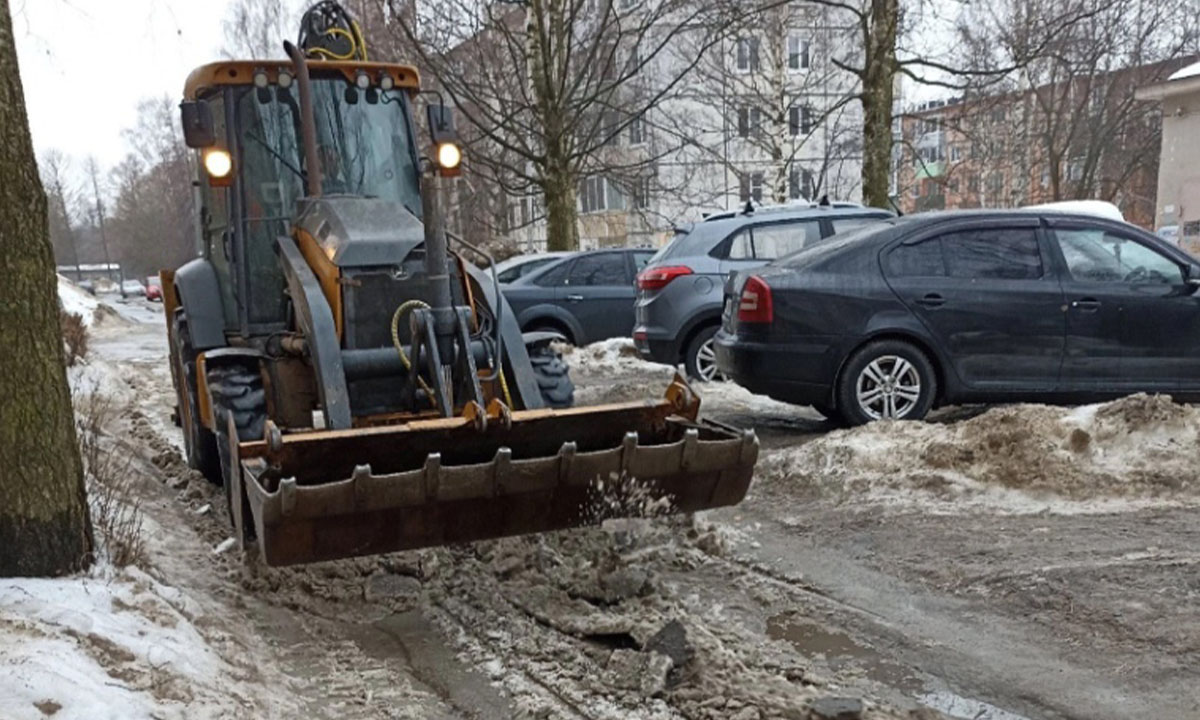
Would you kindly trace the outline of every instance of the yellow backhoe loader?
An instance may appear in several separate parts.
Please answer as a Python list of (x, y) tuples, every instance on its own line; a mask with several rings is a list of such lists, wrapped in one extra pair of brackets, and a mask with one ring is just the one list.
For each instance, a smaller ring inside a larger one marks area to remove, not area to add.
[(688, 512), (741, 502), (759, 452), (755, 434), (697, 418), (699, 400), (681, 376), (667, 388), (665, 399), (574, 408), (567, 368), (553, 346), (553, 333), (522, 333), (492, 273), (467, 262), (466, 254), (491, 260), (485, 251), (447, 233), (439, 207), (439, 189), (461, 164), (451, 111), (441, 104), (427, 103), (429, 145), (419, 140), (413, 117), (419, 88), (418, 72), (410, 66), (368, 61), (360, 29), (336, 3), (326, 1), (306, 13), (298, 43), (284, 42), (288, 61), (219, 61), (196, 68), (187, 79), (181, 113), (186, 143), (199, 154), (200, 257), (161, 275), (178, 412), (189, 463), (225, 487), (237, 537), (272, 565), (286, 565), (567, 528), (646, 511)]

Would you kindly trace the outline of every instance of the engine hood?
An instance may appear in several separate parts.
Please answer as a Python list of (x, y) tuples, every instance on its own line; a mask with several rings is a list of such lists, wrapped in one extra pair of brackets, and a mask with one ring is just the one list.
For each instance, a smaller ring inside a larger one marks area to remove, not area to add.
[(398, 265), (417, 247), (424, 243), (424, 228), (421, 220), (401, 204), (383, 199), (336, 195), (302, 200), (298, 208), (296, 226), (314, 238), (335, 266), (347, 268)]

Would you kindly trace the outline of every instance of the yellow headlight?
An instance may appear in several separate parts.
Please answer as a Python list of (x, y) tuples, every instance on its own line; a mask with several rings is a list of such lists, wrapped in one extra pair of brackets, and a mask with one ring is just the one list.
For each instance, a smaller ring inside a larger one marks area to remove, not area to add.
[(223, 178), (229, 175), (232, 169), (232, 159), (230, 155), (227, 151), (220, 149), (211, 149), (204, 154), (204, 165), (207, 172), (211, 177), (218, 178)]
[(460, 164), (462, 157), (460, 148), (456, 145), (452, 143), (443, 143), (438, 146), (437, 155), (439, 166), (446, 169), (454, 169)]

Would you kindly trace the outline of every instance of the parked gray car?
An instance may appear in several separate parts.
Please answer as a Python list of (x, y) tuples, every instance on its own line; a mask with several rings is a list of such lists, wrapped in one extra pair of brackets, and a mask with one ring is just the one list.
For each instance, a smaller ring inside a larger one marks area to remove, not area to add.
[(634, 277), (656, 251), (652, 249), (615, 249), (579, 252), (556, 260), (510, 283), (502, 285), (502, 291), (516, 315), (522, 331), (555, 331), (565, 336), (569, 341), (578, 346), (612, 337), (627, 337), (633, 325)]
[(514, 256), (498, 263), (495, 268), (499, 283), (511, 283), (526, 275), (527, 275), (557, 259), (572, 254), (568, 252), (554, 251)]
[(684, 363), (690, 377), (705, 381), (718, 377), (712, 339), (720, 327), (724, 279), (733, 271), (758, 267), (772, 260), (820, 242), (834, 234), (893, 216), (887, 211), (842, 203), (830, 205), (790, 205), (712, 216), (690, 228), (680, 229), (676, 237), (656, 254), (638, 276), (633, 339), (642, 357), (666, 364)]

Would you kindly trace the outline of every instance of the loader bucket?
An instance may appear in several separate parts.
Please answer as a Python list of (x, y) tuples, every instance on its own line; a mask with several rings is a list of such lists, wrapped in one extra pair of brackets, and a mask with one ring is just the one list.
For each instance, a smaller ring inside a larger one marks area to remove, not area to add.
[[(740, 502), (747, 492), (759, 447), (754, 433), (694, 418), (698, 402), (679, 378), (665, 400), (615, 404), (560, 410), (535, 410), (512, 412), (510, 428), (496, 421), (482, 431), (466, 417), (421, 420), (402, 425), (280, 435), (231, 447), (235, 464), (233, 498), (244, 493), (244, 502), (233, 504), (234, 521), (243, 539), (250, 523), (266, 564), (280, 566), (557, 530), (596, 523), (612, 517), (691, 512)], [(693, 404), (680, 400), (680, 387)]]

